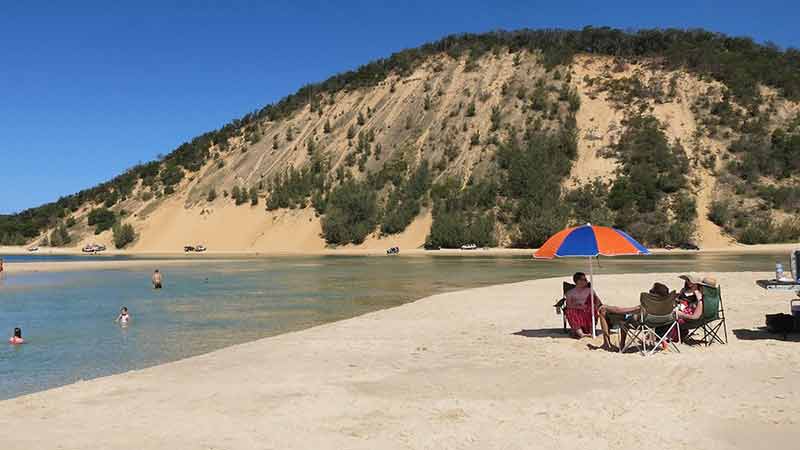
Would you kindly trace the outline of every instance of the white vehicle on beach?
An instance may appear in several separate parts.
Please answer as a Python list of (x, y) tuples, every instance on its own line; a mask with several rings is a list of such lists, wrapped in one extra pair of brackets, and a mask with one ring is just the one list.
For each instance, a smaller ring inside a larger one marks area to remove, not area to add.
[(473, 250), (477, 249), (477, 245), (473, 244), (464, 244), (466, 245), (462, 245), (461, 248), (463, 250)]
[(207, 250), (207, 248), (203, 245), (198, 245), (194, 247), (194, 251), (197, 252), (203, 252)]
[(96, 244), (92, 243), (94, 244), (88, 244), (82, 248), (82, 252), (87, 253), (96, 253), (101, 252), (106, 250), (106, 247), (104, 245)]
[(36, 252), (40, 249), (39, 248), (38, 246), (32, 246), (27, 249), (27, 251), (32, 252)]

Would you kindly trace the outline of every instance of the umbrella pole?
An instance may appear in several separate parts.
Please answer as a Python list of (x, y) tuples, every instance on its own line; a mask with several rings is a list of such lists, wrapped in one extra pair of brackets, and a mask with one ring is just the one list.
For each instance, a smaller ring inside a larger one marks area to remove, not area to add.
[(591, 310), (592, 322), (592, 338), (596, 338), (595, 308), (594, 288), (593, 277), (592, 258), (590, 255), (589, 258), (590, 285)]

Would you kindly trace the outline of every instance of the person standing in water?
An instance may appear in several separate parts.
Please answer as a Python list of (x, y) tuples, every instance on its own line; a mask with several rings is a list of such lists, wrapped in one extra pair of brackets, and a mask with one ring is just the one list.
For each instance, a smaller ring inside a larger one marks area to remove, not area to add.
[(162, 287), (162, 278), (161, 274), (157, 268), (152, 275), (152, 280), (153, 288), (156, 289), (161, 289)]
[(125, 325), (131, 320), (131, 316), (128, 311), (127, 307), (123, 306), (121, 309), (119, 314), (115, 321), (123, 325)]
[(25, 342), (21, 335), (21, 328), (17, 327), (18, 328), (14, 328), (14, 332), (12, 337), (9, 338), (9, 343), (13, 345), (24, 344)]

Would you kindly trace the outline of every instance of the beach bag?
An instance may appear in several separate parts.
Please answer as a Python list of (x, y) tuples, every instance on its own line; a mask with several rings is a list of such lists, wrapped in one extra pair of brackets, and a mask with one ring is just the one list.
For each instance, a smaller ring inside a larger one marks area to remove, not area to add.
[(795, 328), (795, 320), (792, 315), (783, 313), (777, 314), (766, 314), (766, 324), (768, 331), (778, 334), (782, 334), (786, 338), (787, 334), (793, 332)]

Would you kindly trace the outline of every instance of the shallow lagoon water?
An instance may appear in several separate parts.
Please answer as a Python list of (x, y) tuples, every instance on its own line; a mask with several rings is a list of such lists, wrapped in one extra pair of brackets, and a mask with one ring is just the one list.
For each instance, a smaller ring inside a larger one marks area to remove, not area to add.
[[(0, 282), (0, 332), (10, 334), (13, 327), (20, 326), (28, 343), (21, 346), (0, 345), (0, 400), (78, 381), (150, 366), (208, 352), (231, 345), (317, 325), (412, 301), (432, 294), (466, 288), (557, 276), (569, 276), (573, 271), (586, 269), (586, 259), (535, 261), (527, 257), (491, 257), (475, 252), (475, 256), (354, 257), (340, 256), (255, 258), (191, 266), (165, 268), (165, 289), (152, 290), (149, 283), (151, 268), (8, 275)], [(783, 254), (670, 254), (642, 257), (601, 258), (597, 273), (652, 272), (677, 272), (770, 271)], [(134, 320), (125, 328), (113, 323), (121, 305), (128, 307)], [(557, 292), (542, 298), (541, 302), (555, 299)], [(679, 280), (665, 280), (677, 289)]]

